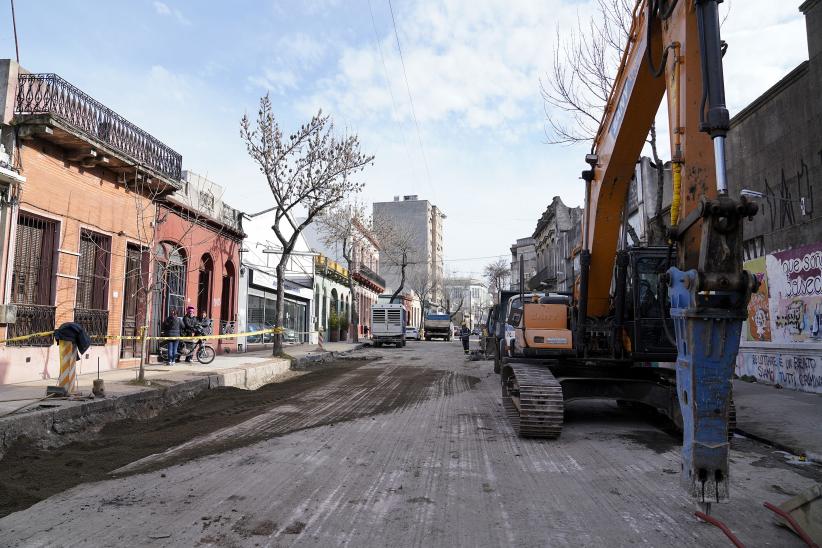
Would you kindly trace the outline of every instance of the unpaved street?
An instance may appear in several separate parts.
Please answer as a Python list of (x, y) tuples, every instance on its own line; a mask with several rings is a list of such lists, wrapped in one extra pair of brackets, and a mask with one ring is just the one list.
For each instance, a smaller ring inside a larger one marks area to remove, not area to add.
[[(211, 394), (145, 422), (110, 424), (97, 438), (65, 447), (59, 458), (27, 448), (9, 452), (0, 477), (5, 491), (37, 499), (75, 484), (79, 485), (0, 519), (0, 544), (13, 546), (82, 545), (107, 546), (628, 546), (729, 546), (720, 531), (693, 518), (693, 506), (678, 487), (678, 441), (659, 420), (600, 401), (571, 404), (559, 441), (522, 440), (514, 436), (500, 409), (498, 380), (491, 363), (466, 361), (457, 342), (411, 342), (405, 349), (362, 350), (355, 355), (380, 360), (343, 360), (334, 367), (301, 375), (252, 393)], [(755, 442), (737, 437), (733, 443), (733, 502), (715, 508), (715, 515), (726, 522), (748, 546), (802, 546), (794, 535), (774, 525), (762, 501), (780, 502), (822, 479), (817, 466), (788, 464), (783, 455)], [(49, 487), (49, 477), (74, 476), (76, 480)], [(46, 494), (36, 495), (38, 482)]]

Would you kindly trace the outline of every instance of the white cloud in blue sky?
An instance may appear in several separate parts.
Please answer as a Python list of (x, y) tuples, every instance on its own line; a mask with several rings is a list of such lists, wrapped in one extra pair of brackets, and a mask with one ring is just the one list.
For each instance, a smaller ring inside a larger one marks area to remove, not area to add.
[[(571, 206), (582, 201), (581, 172), (585, 147), (547, 146), (543, 131), (544, 115), (538, 79), (551, 68), (553, 36), (589, 13), (594, 0), (504, 0), (394, 1), (394, 12), (420, 132), (417, 136), (387, 0), (237, 1), (181, 1), (29, 0), (16, 4), (21, 63), (33, 72), (56, 72), (182, 153), (185, 167), (208, 176), (226, 188), (225, 199), (244, 210), (260, 210), (269, 203), (268, 189), (239, 140), (239, 120), (245, 112), (256, 113), (258, 96), (269, 91), (284, 128), (297, 125), (318, 108), (334, 115), (338, 128), (358, 132), (366, 150), (376, 155), (376, 165), (366, 173), (365, 200), (390, 200), (395, 195), (415, 194), (433, 201), (446, 212), (446, 257), (457, 258), (505, 254), (515, 238), (530, 235), (543, 208), (558, 194)], [(722, 34), (731, 45), (725, 60), (729, 107), (735, 113), (807, 57), (804, 21), (797, 9), (800, 1), (734, 0), (722, 4), (731, 10)], [(0, 56), (13, 57), (14, 47), (9, 24), (0, 24)], [(485, 261), (449, 262), (454, 271), (480, 271)]]

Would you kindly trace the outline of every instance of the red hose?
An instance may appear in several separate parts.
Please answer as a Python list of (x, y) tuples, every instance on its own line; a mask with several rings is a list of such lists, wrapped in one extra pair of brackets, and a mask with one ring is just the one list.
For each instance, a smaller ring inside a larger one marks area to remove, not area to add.
[(819, 545), (814, 542), (810, 537), (799, 525), (793, 518), (791, 515), (780, 508), (768, 502), (764, 502), (764, 506), (787, 521), (796, 534), (811, 548), (819, 548)]
[(719, 528), (737, 548), (745, 548), (745, 546), (724, 523), (698, 510), (694, 515), (698, 518)]

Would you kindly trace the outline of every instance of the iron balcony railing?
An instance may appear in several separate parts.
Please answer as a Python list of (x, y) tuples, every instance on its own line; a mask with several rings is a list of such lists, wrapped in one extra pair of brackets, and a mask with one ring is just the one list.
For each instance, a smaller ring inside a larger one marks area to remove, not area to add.
[(15, 115), (37, 115), (46, 114), (56, 117), (83, 133), (102, 142), (121, 153), (167, 177), (176, 181), (181, 179), (182, 156), (171, 148), (57, 75), (49, 73), (42, 74), (24, 74), (19, 76), (15, 110)]
[(104, 346), (106, 342), (109, 314), (108, 310), (82, 309), (76, 308), (74, 312), (74, 322), (82, 326), (91, 340), (92, 346)]
[(368, 267), (364, 265), (360, 265), (359, 269), (359, 273), (364, 277), (368, 279), (383, 288), (386, 288), (386, 284), (385, 279), (372, 270)]
[[(17, 311), (15, 324), (8, 324), (8, 338), (12, 338), (37, 333), (53, 331), (55, 328), (55, 307), (51, 306), (24, 304), (16, 304)], [(49, 335), (31, 338), (19, 341), (13, 341), (8, 343), (9, 346), (50, 346), (54, 344), (53, 335)]]

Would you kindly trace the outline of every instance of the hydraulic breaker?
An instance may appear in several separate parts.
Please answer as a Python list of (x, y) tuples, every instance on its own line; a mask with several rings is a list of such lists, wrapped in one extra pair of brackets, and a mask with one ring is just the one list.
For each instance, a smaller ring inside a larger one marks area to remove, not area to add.
[(696, 270), (682, 271), (672, 267), (668, 272), (671, 315), (674, 323), (678, 355), (676, 367), (677, 389), (683, 423), (682, 469), (681, 481), (687, 492), (708, 512), (710, 503), (726, 501), (729, 497), (729, 447), (728, 416), (732, 393), (731, 379), (739, 346), (742, 323), (747, 318), (746, 309), (753, 281), (743, 272), (741, 287), (736, 287), (729, 290), (707, 290), (700, 286), (700, 275)]

